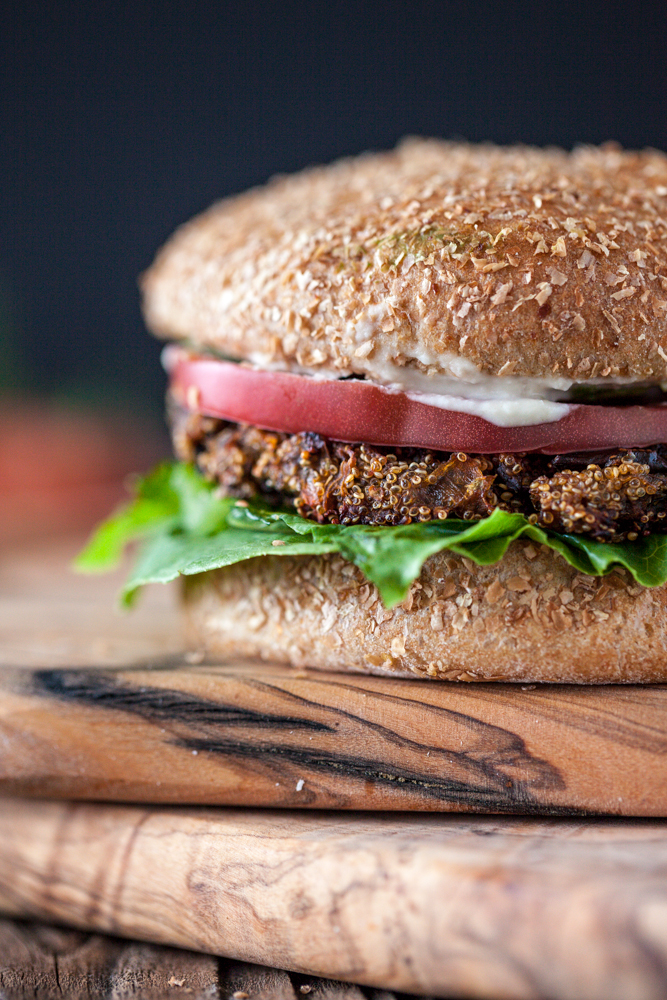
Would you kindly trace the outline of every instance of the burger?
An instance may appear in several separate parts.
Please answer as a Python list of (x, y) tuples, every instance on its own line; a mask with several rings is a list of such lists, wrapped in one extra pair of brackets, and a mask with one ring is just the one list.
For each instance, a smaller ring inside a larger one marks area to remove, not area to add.
[(168, 414), (177, 462), (162, 465), (137, 485), (135, 498), (100, 528), (79, 561), (82, 568), (101, 569), (114, 562), (128, 539), (144, 539), (125, 593), (127, 602), (142, 584), (181, 577), (190, 640), (210, 655), (251, 657), (328, 669), (465, 681), (612, 683), (665, 681), (667, 672), (667, 158), (659, 152), (583, 147), (572, 152), (408, 139), (392, 152), (362, 156), (287, 177), (217, 204), (176, 232), (141, 281), (147, 325), (167, 342), (163, 360), (169, 376)]

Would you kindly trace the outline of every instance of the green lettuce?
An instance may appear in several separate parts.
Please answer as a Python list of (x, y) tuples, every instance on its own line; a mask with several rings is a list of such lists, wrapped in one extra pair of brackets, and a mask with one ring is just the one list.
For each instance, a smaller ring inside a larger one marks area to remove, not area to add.
[(455, 519), (390, 527), (320, 525), (289, 512), (274, 509), (259, 501), (241, 502), (219, 498), (216, 491), (191, 465), (167, 462), (136, 483), (134, 499), (114, 512), (95, 532), (74, 566), (84, 572), (106, 571), (117, 564), (128, 542), (143, 540), (135, 565), (121, 595), (124, 603), (130, 604), (140, 587), (152, 582), (168, 582), (181, 575), (192, 575), (265, 555), (309, 555), (337, 552), (356, 565), (377, 588), (387, 608), (402, 602), (428, 556), (446, 549), (484, 566), (500, 561), (511, 542), (521, 537), (550, 547), (583, 574), (601, 576), (622, 565), (640, 585), (656, 586), (667, 582), (667, 535), (653, 535), (636, 541), (613, 544), (600, 543), (582, 536), (555, 534), (532, 524), (522, 515), (496, 509), (488, 518), (472, 523)]

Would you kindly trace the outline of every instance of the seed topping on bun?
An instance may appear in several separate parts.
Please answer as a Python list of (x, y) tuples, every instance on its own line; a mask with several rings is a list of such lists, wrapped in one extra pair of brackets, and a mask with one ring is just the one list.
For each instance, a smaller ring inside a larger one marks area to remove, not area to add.
[(625, 152), (613, 146), (573, 150), (511, 148), (411, 139), (389, 153), (362, 156), (271, 181), (267, 186), (219, 203), (176, 232), (143, 279), (146, 321), (156, 333), (257, 364), (336, 377), (357, 374), (385, 383), (401, 371), (473, 381), (490, 376), (581, 382), (622, 379), (656, 382), (667, 379), (667, 157), (657, 151)]

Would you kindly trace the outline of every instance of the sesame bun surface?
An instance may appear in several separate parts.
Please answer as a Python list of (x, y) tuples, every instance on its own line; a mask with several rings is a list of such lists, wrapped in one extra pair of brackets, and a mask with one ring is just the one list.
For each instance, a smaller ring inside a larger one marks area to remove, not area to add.
[(162, 338), (181, 339), (263, 365), (334, 374), (363, 373), (382, 380), (383, 364), (410, 366), (428, 374), (452, 374), (452, 358), (472, 365), (461, 372), (576, 380), (616, 377), (658, 381), (667, 378), (667, 159), (657, 151), (625, 152), (615, 148), (580, 148), (569, 154), (558, 149), (506, 148), (409, 139), (392, 152), (355, 158), (287, 177), (218, 204), (177, 231), (142, 280), (147, 324)]
[(667, 682), (667, 586), (649, 589), (634, 584), (623, 570), (602, 579), (582, 575), (549, 550), (515, 541), (499, 564), (482, 568), (461, 557), (443, 553), (431, 557), (403, 603), (390, 611), (384, 607), (376, 590), (352, 564), (337, 556), (265, 557), (183, 580), (190, 642), (213, 655), (249, 657), (332, 670), (463, 681), (557, 682), (586, 684)]

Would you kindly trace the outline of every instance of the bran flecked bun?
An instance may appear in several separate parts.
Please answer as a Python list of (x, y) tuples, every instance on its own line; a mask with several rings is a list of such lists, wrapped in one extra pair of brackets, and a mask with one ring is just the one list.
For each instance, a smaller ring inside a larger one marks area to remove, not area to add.
[(649, 589), (636, 585), (623, 570), (601, 579), (582, 575), (549, 549), (516, 541), (499, 564), (481, 568), (464, 558), (446, 553), (431, 556), (403, 604), (390, 611), (383, 606), (376, 590), (353, 565), (338, 556), (298, 557), (265, 557), (184, 580), (185, 601), (190, 641), (213, 655), (253, 657), (323, 669), (465, 681), (553, 682), (587, 684), (664, 682), (667, 678), (667, 586)]
[(653, 380), (667, 379), (667, 157), (657, 151), (625, 152), (615, 148), (581, 148), (572, 152), (409, 140), (392, 152), (355, 158), (272, 181), (268, 186), (217, 204), (175, 233), (143, 280), (146, 322), (158, 335), (172, 339), (186, 338), (232, 356), (278, 366), (325, 372), (374, 374), (373, 360), (381, 357), (431, 373), (448, 372), (452, 356), (459, 356), (486, 374), (574, 379), (618, 377)]

